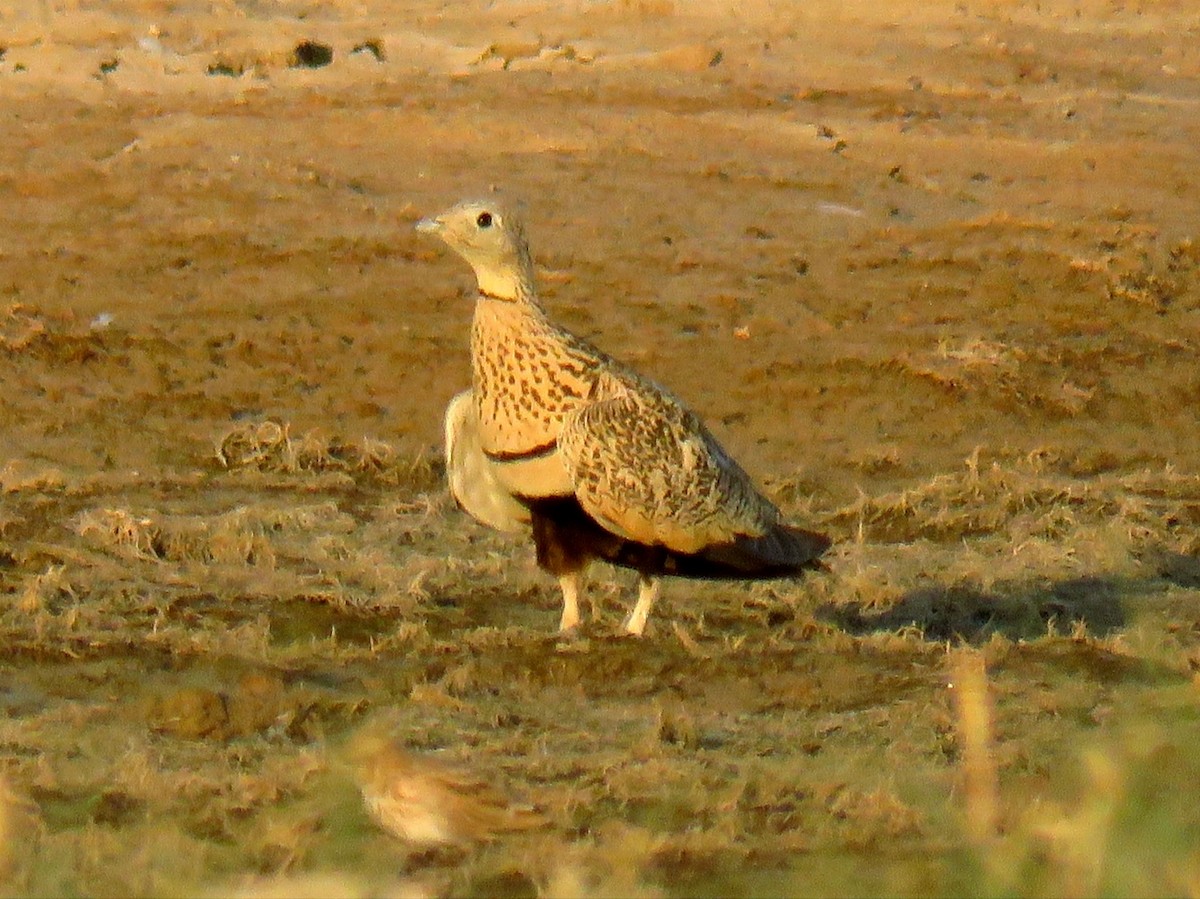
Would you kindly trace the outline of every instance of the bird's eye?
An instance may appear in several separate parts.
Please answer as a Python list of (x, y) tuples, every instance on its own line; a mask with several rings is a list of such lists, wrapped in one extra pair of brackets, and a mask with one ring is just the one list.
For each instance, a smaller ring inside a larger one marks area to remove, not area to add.
[(491, 227), (493, 223), (493, 217), (490, 212), (484, 211), (477, 216), (476, 223), (479, 228), (484, 229)]

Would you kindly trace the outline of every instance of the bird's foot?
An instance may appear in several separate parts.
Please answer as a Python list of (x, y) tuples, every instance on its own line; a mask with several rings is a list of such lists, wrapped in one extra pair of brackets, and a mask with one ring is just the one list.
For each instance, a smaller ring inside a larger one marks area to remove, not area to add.
[(646, 576), (641, 576), (639, 583), (639, 595), (635, 605), (623, 623), (623, 631), (630, 636), (643, 636), (645, 631), (651, 610), (659, 594), (659, 580)]
[(644, 637), (648, 622), (644, 618), (638, 619), (632, 614), (627, 616), (621, 627), (619, 634), (624, 637)]
[(580, 572), (570, 572), (559, 577), (563, 600), (563, 606), (559, 628), (561, 634), (577, 628), (580, 622), (579, 597), (581, 582)]

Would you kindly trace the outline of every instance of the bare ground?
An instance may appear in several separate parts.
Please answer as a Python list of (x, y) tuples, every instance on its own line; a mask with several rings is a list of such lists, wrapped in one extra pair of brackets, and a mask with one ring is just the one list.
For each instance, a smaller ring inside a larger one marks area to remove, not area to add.
[[(838, 3), (500, 2), (480, 12), (462, 3), (0, 2), (0, 370), (0, 892), (7, 894), (722, 894), (1200, 894), (1198, 771), (1200, 632), (1200, 245), (1195, 243), (1200, 96), (1200, 17), (1187, 2)], [(835, 535), (831, 569), (800, 584), (671, 586), (646, 641), (614, 637), (630, 585), (597, 570), (595, 620), (576, 641), (556, 638), (556, 594), (523, 547), (469, 523), (445, 499), (437, 453), (442, 408), (467, 382), (468, 272), (409, 227), (420, 216), (495, 185), (525, 200), (547, 302), (559, 319), (673, 388), (701, 412), (792, 518)], [(375, 715), (392, 721), (412, 745), (472, 766), (543, 806), (554, 828), (447, 860), (416, 856), (370, 825), (338, 753), (345, 736)], [(964, 689), (960, 675), (982, 658), (990, 674), (984, 692)], [(333, 49), (329, 66), (303, 67), (306, 39)]]

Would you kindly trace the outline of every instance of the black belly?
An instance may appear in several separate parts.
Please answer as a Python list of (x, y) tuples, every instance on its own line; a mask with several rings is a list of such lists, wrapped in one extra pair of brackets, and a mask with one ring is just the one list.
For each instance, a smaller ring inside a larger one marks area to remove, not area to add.
[(696, 553), (684, 553), (623, 538), (608, 531), (585, 511), (574, 496), (549, 498), (519, 498), (530, 510), (537, 560), (540, 567), (557, 576), (582, 570), (590, 560), (597, 559), (650, 576), (672, 576), (714, 580), (773, 578), (793, 576), (814, 565), (812, 561), (801, 564), (782, 564), (764, 559), (758, 560), (744, 552), (729, 552), (733, 544), (710, 547)]

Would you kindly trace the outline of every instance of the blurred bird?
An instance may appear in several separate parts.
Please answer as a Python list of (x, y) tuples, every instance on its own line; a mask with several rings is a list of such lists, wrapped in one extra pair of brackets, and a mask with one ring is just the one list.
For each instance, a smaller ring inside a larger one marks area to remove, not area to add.
[(419, 848), (455, 847), (466, 848), (491, 841), (504, 834), (536, 829), (549, 823), (545, 817), (530, 806), (515, 804), (491, 784), (471, 774), (429, 757), (408, 752), (394, 737), (368, 727), (350, 741), (347, 755), (355, 770), (366, 808), (379, 825), (400, 839)]
[(631, 635), (643, 634), (663, 575), (707, 579), (793, 578), (821, 565), (819, 558), (831, 544), (827, 536), (790, 525), (692, 411), (670, 393), (549, 320), (537, 295), (531, 254), (520, 219), (505, 204), (490, 199), (464, 202), (417, 225), (418, 230), (438, 237), (473, 267), (478, 288), (471, 334), (473, 385), (450, 402), (445, 417), (446, 455), (450, 489), (460, 506), (482, 523), (509, 532), (532, 531), (539, 566), (558, 577), (563, 599), (560, 631), (578, 625), (581, 577), (591, 560), (602, 560), (640, 573), (639, 596), (623, 627)]

